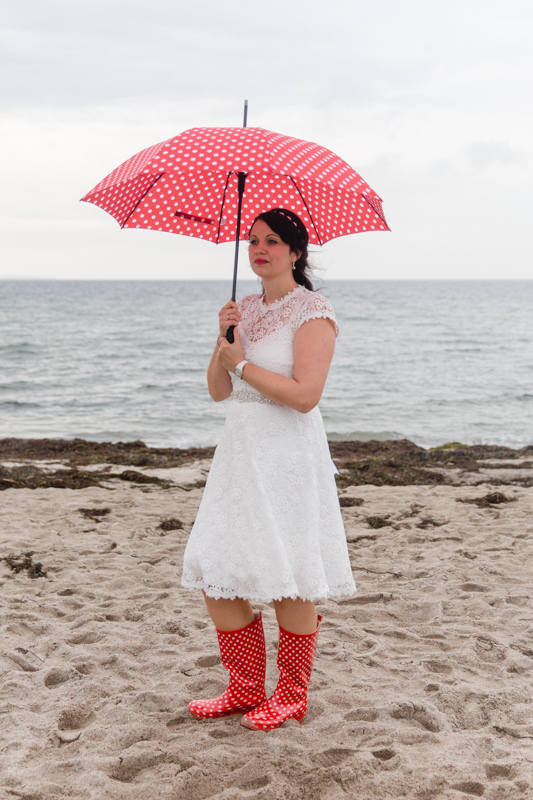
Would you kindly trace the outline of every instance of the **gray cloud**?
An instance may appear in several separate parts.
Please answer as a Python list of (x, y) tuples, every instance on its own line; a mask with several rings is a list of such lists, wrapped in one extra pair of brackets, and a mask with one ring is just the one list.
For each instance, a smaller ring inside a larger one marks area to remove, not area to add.
[(493, 165), (514, 166), (524, 165), (527, 160), (527, 155), (524, 151), (505, 142), (499, 141), (490, 142), (486, 141), (482, 141), (469, 144), (465, 149), (466, 155), (468, 160), (472, 166), (483, 168)]
[[(500, 4), (479, 0), (471, 3), (382, 0), (377, 6), (333, 0), (328, 3), (272, 0), (267, 4), (240, 0), (152, 1), (94, 0), (85, 3), (66, 0), (27, 0), (7, 5), (0, 34), (2, 49), (1, 91), (5, 104), (28, 105), (114, 103), (138, 97), (180, 101), (204, 94), (228, 98), (252, 93), (268, 106), (276, 101), (315, 102), (321, 107), (337, 101), (355, 105), (368, 102), (409, 102), (410, 98), (434, 103), (439, 94), (460, 87), (460, 74), (467, 78), (474, 64), (510, 58), (527, 47), (526, 25), (512, 25), (512, 6), (526, 7), (520, 2), (511, 0), (502, 12)], [(453, 81), (440, 80), (441, 74), (454, 76)], [(460, 89), (455, 101), (462, 102)]]
[[(478, 253), (480, 276), (497, 276), (513, 246), (518, 270), (530, 245), (521, 209), (526, 208), (532, 180), (529, 155), (532, 111), (523, 99), (532, 95), (530, 31), (533, 9), (526, 0), (411, 0), (364, 0), (269, 0), (268, 4), (254, 0), (127, 0), (4, 0), (0, 30), (0, 130), (4, 144), (3, 187), (0, 209), (7, 272), (19, 271), (66, 276), (75, 262), (79, 276), (142, 276), (149, 261), (152, 276), (174, 276), (175, 254), (190, 252), (204, 277), (226, 256), (226, 251), (147, 234), (137, 237), (119, 231), (103, 212), (78, 204), (78, 198), (123, 160), (147, 146), (195, 125), (239, 125), (245, 96), (251, 101), (249, 123), (320, 142), (340, 153), (382, 195), (393, 235), (351, 237), (328, 245), (337, 278), (354, 274), (351, 262), (358, 253), (358, 276), (419, 277), (440, 277), (464, 277), (463, 253)], [(493, 180), (502, 196), (518, 198), (512, 210), (494, 201)], [(470, 278), (478, 262), (469, 257)]]

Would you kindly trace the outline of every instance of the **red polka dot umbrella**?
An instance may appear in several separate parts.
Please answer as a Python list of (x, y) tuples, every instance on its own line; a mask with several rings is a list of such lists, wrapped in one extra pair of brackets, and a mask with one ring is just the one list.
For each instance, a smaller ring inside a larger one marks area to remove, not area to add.
[(258, 214), (273, 207), (286, 207), (296, 212), (307, 226), (311, 243), (320, 245), (334, 238), (363, 231), (388, 230), (380, 198), (354, 169), (331, 151), (317, 144), (258, 128), (204, 128), (190, 129), (169, 140), (152, 146), (131, 157), (107, 176), (82, 199), (95, 204), (112, 215), (123, 228), (139, 228), (183, 234), (218, 243), (236, 240), (238, 200), (238, 175), (243, 172), (246, 177), (242, 206), (241, 239), (246, 239), (249, 226)]
[(311, 243), (321, 245), (334, 238), (358, 232), (388, 230), (380, 198), (353, 168), (331, 151), (317, 144), (254, 127), (216, 128), (201, 127), (188, 130), (169, 140), (152, 146), (131, 157), (107, 176), (82, 199), (98, 206), (113, 216), (123, 228), (138, 228), (182, 234), (218, 243), (246, 239), (250, 225), (259, 213), (275, 207), (284, 207), (295, 211), (307, 226)]

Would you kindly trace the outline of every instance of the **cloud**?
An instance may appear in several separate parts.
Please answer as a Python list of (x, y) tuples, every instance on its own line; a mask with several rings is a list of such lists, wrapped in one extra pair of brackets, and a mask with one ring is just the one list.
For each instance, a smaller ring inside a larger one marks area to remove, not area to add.
[[(255, 95), (258, 107), (281, 101), (286, 105), (314, 102), (322, 108), (338, 102), (357, 106), (371, 101), (408, 102), (410, 96), (425, 97), (425, 102), (434, 102), (441, 92), (456, 91), (460, 103), (469, 84), (468, 74), (481, 63), (506, 61), (528, 51), (527, 20), (531, 21), (532, 9), (517, 0), (510, 0), (503, 11), (499, 3), (477, 0), (468, 4), (455, 0), (427, 2), (420, 0), (383, 0), (376, 6), (332, 0), (325, 4), (316, 0), (270, 0), (267, 8), (259, 2), (198, 0), (193, 3), (180, 0), (129, 1), (27, 0), (7, 6), (0, 34), (3, 56), (0, 83), (4, 103), (47, 105), (115, 103), (138, 97), (181, 101), (207, 94), (228, 99)], [(512, 6), (519, 6), (523, 12), (520, 26), (514, 20)]]
[(476, 168), (484, 168), (492, 166), (521, 166), (526, 164), (527, 158), (526, 152), (503, 141), (482, 141), (469, 144), (465, 149), (466, 156), (470, 164)]
[[(529, 37), (533, 7), (522, 0), (470, 0), (384, 0), (376, 4), (338, 0), (270, 0), (268, 5), (251, 0), (195, 0), (127, 0), (29, 0), (5, 5), (0, 33), (0, 76), (3, 191), (0, 200), (5, 269), (68, 277), (74, 266), (79, 277), (188, 277), (191, 262), (200, 277), (219, 275), (227, 256), (224, 248), (198, 246), (181, 238), (123, 232), (103, 212), (78, 202), (80, 197), (126, 158), (191, 126), (241, 125), (243, 99), (250, 100), (249, 123), (326, 145), (352, 164), (382, 197), (393, 234), (353, 237), (328, 245), (322, 254), (334, 277), (464, 277), (467, 252), (469, 277), (508, 275), (505, 255), (514, 252), (513, 268), (527, 274), (528, 235), (524, 211), (532, 182), (529, 154), (532, 110), (523, 99), (531, 95), (531, 51)], [(515, 197), (512, 209), (501, 197)]]

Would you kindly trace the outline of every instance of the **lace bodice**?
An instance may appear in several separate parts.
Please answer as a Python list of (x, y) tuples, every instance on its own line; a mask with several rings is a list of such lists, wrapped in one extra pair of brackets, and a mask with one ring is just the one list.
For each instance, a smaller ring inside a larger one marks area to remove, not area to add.
[(334, 322), (337, 335), (338, 327), (336, 317), (331, 304), (324, 296), (308, 290), (302, 286), (298, 286), (283, 298), (268, 305), (263, 302), (263, 295), (258, 294), (246, 296), (240, 301), (239, 306), (242, 316), (242, 321), (239, 329), (241, 333), (245, 331), (250, 341), (255, 342), (267, 335), (276, 332), (288, 324), (293, 335), (300, 326), (305, 322), (315, 318), (329, 318)]
[[(292, 377), (294, 357), (293, 352), (294, 336), (303, 323), (318, 318), (327, 318), (333, 321), (338, 336), (337, 318), (330, 303), (324, 296), (308, 290), (304, 287), (299, 286), (283, 298), (268, 305), (263, 302), (263, 295), (257, 294), (246, 296), (238, 303), (242, 318), (239, 327), (245, 358), (256, 365), (287, 377)], [(242, 380), (230, 373), (234, 392), (243, 391), (254, 392), (256, 391)]]

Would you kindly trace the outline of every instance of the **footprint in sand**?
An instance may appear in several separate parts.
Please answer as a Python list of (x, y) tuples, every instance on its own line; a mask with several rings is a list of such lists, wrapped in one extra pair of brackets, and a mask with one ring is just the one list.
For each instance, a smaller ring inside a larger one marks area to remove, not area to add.
[(125, 750), (140, 742), (146, 742), (152, 740), (157, 739), (159, 731), (155, 726), (151, 727), (143, 724), (133, 724), (129, 723), (128, 725), (120, 726), (113, 732), (110, 738), (114, 750)]
[(362, 707), (364, 708), (358, 708), (351, 711), (343, 717), (344, 719), (349, 722), (357, 721), (372, 722), (376, 721), (379, 716), (379, 712), (375, 708), (367, 707), (369, 708)]
[(488, 591), (486, 587), (480, 584), (470, 582), (459, 585), (459, 588), (463, 591), (467, 593), (472, 593), (476, 592), (481, 593)]
[(453, 667), (449, 664), (443, 661), (432, 660), (424, 661), (424, 666), (432, 673), (447, 675), (451, 674), (453, 671)]
[(340, 764), (353, 755), (355, 751), (347, 748), (331, 748), (318, 753), (315, 760), (323, 767), (332, 767)]
[(17, 668), (23, 672), (36, 672), (41, 669), (41, 665), (37, 659), (33, 664), (28, 658), (29, 651), (22, 648), (18, 648), (16, 649), (21, 652), (14, 652), (0, 651), (0, 659), (6, 661), (11, 669)]
[(137, 694), (134, 699), (134, 704), (141, 710), (143, 714), (170, 712), (175, 708), (175, 697), (171, 694), (162, 694), (148, 691)]
[(482, 797), (485, 791), (485, 786), (481, 783), (473, 781), (466, 781), (458, 783), (452, 785), (451, 788), (462, 793)]
[(221, 663), (220, 657), (215, 654), (209, 655), (201, 656), (197, 659), (195, 663), (198, 668), (208, 668), (213, 667)]
[(87, 644), (94, 644), (102, 640), (103, 635), (95, 631), (87, 631), (76, 636), (72, 637), (67, 640), (67, 643), (72, 645)]
[(115, 780), (126, 783), (130, 782), (138, 775), (145, 770), (150, 769), (167, 759), (167, 753), (160, 749), (155, 749), (153, 742), (138, 742), (129, 748), (123, 751), (117, 760), (112, 763), (109, 767), (109, 776)]
[(484, 637), (479, 637), (475, 644), (475, 650), (478, 657), (481, 661), (488, 663), (498, 663), (506, 659), (506, 648), (496, 642)]
[(250, 779), (246, 779), (236, 784), (242, 791), (249, 792), (260, 789), (270, 784), (271, 778), (267, 775), (262, 775)]
[(494, 779), (509, 778), (511, 775), (512, 766), (506, 764), (488, 763), (484, 765), (486, 775), (490, 779)]
[(477, 730), (482, 728), (489, 724), (490, 720), (490, 714), (486, 707), (488, 700), (487, 695), (467, 691), (454, 693), (450, 698), (450, 707), (447, 713), (448, 717), (452, 716), (454, 726), (460, 730)]
[(215, 728), (207, 733), (211, 738), (218, 739), (225, 739), (239, 734), (241, 732), (236, 728), (221, 729)]
[(403, 702), (391, 708), (390, 714), (394, 719), (413, 720), (418, 723), (427, 730), (435, 733), (441, 731), (444, 726), (441, 717), (436, 709), (432, 709), (425, 706), (409, 702)]
[(79, 677), (79, 671), (65, 667), (57, 667), (49, 670), (44, 677), (44, 685), (49, 689), (53, 689), (70, 680)]
[(78, 731), (83, 729), (90, 725), (96, 718), (96, 714), (91, 711), (87, 711), (79, 707), (72, 707), (63, 710), (59, 715), (57, 727), (59, 731)]
[(383, 749), (372, 751), (372, 755), (376, 758), (382, 761), (387, 761), (393, 758), (397, 754), (394, 750), (387, 748), (383, 748)]

